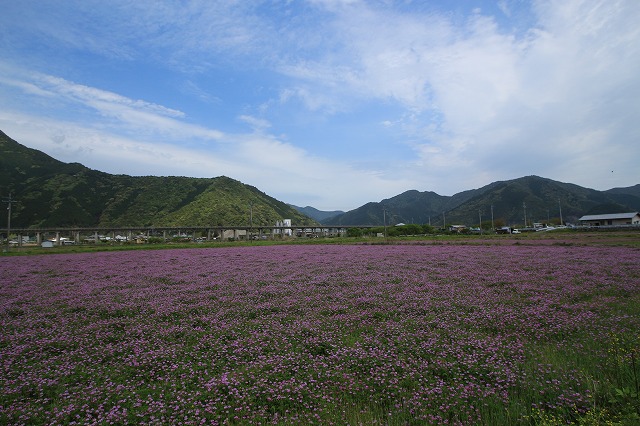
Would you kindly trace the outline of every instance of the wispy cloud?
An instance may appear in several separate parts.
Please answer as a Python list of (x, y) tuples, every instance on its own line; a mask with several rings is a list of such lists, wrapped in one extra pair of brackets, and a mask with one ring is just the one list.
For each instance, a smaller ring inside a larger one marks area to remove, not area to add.
[[(338, 67), (332, 66), (335, 56), (310, 66), (300, 66), (291, 75), (308, 83), (305, 96), (312, 99), (340, 83), (342, 92), (354, 96), (392, 99), (414, 112), (403, 117), (407, 137), (420, 156), (416, 169), (428, 169), (437, 180), (455, 173), (472, 185), (483, 172), (487, 179), (495, 179), (506, 173), (534, 172), (571, 180), (576, 172), (563, 167), (569, 155), (583, 167), (596, 167), (601, 159), (594, 158), (592, 149), (617, 151), (630, 140), (617, 138), (618, 133), (635, 126), (628, 120), (639, 118), (638, 99), (640, 84), (637, 73), (640, 68), (640, 28), (636, 24), (640, 16), (640, 4), (626, 1), (595, 1), (553, 2), (541, 1), (535, 3), (537, 25), (524, 32), (505, 32), (492, 17), (477, 12), (469, 16), (462, 26), (456, 26), (444, 15), (399, 14), (384, 8), (372, 8), (363, 3), (343, 4), (327, 3), (336, 15), (334, 37), (344, 41)], [(513, 165), (485, 171), (494, 157)], [(589, 181), (592, 185), (607, 176), (597, 171)], [(549, 153), (532, 160), (531, 152)], [(323, 69), (341, 70), (340, 77)], [(612, 156), (609, 161), (624, 160)]]
[[(363, 203), (385, 188), (388, 195), (403, 190), (409, 182), (400, 179), (388, 180), (374, 173), (353, 169), (347, 163), (313, 156), (304, 150), (267, 133), (271, 125), (266, 119), (242, 114), (237, 118), (250, 126), (251, 132), (231, 134), (185, 122), (185, 114), (177, 110), (140, 100), (135, 100), (110, 92), (78, 84), (56, 77), (37, 74), (27, 81), (11, 80), (13, 87), (22, 89), (27, 96), (64, 98), (65, 102), (95, 112), (90, 127), (68, 117), (53, 120), (24, 113), (0, 113), (0, 127), (16, 139), (30, 141), (31, 146), (69, 161), (76, 161), (107, 172), (131, 174), (186, 175), (198, 177), (225, 175), (237, 178), (285, 199), (289, 196), (329, 209), (328, 199), (356, 208), (353, 194), (357, 192), (359, 201)], [(336, 187), (352, 189), (345, 193), (333, 191)], [(212, 142), (208, 144), (197, 143), (198, 140)]]
[(184, 81), (180, 87), (181, 92), (191, 96), (194, 96), (198, 99), (206, 103), (211, 104), (219, 104), (221, 101), (221, 99), (213, 93), (207, 91), (202, 88), (196, 83), (190, 80)]
[[(181, 111), (146, 101), (133, 99), (108, 91), (75, 83), (58, 77), (36, 73), (24, 73), (24, 80), (11, 79), (11, 84), (15, 87), (22, 89), (26, 95), (43, 96), (56, 99), (57, 103), (63, 102), (70, 106), (71, 110), (85, 109), (94, 114), (93, 121), (96, 125), (108, 126), (114, 129), (126, 130), (130, 133), (145, 135), (161, 135), (173, 137), (198, 138), (213, 140), (221, 140), (224, 136), (223, 132), (183, 121), (185, 114)], [(66, 117), (62, 114), (57, 114), (63, 119), (67, 120), (72, 117)], [(50, 109), (52, 114), (56, 114), (56, 106)]]
[[(5, 125), (24, 133), (29, 119), (48, 124), (39, 131), (59, 150), (72, 143), (83, 148), (75, 154), (114, 159), (114, 147), (123, 147), (135, 170), (169, 170), (192, 175), (227, 174), (270, 191), (317, 194), (327, 208), (345, 208), (414, 188), (449, 194), (497, 180), (535, 174), (594, 187), (621, 186), (620, 180), (636, 184), (638, 154), (628, 154), (638, 139), (640, 116), (640, 2), (621, 0), (551, 0), (480, 2), (471, 9), (467, 3), (402, 2), (347, 0), (274, 1), (246, 0), (163, 2), (118, 0), (107, 2), (71, 0), (63, 4), (43, 3), (37, 9), (11, 1), (0, 16), (0, 34), (6, 54), (0, 69), (0, 108), (4, 109)], [(127, 84), (110, 84), (110, 70), (131, 79)], [(610, 169), (622, 170), (614, 183)]]
[(114, 111), (121, 110), (122, 112), (115, 114), (119, 117), (122, 118), (133, 111), (145, 112), (158, 115), (172, 117), (184, 117), (184, 113), (180, 111), (141, 100), (133, 100), (115, 93), (74, 83), (58, 77), (43, 75), (36, 75), (34, 80), (40, 85), (45, 92), (52, 92), (67, 98), (72, 101), (82, 103), (92, 107), (99, 111), (108, 115)]

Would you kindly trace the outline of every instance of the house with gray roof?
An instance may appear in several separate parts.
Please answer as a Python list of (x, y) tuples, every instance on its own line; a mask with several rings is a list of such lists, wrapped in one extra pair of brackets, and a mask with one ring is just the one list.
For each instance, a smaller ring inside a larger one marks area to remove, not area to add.
[(581, 217), (579, 221), (582, 225), (591, 226), (609, 226), (632, 225), (640, 225), (640, 212), (630, 212), (628, 213), (600, 214), (601, 215), (586, 215)]

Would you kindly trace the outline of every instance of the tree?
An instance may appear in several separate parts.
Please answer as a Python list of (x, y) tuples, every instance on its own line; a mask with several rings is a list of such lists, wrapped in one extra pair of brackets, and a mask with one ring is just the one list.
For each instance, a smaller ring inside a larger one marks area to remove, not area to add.
[(422, 233), (427, 234), (431, 234), (435, 233), (435, 229), (433, 226), (426, 224), (424, 225), (422, 225)]
[(361, 228), (348, 228), (347, 231), (347, 236), (350, 237), (361, 237), (363, 233)]

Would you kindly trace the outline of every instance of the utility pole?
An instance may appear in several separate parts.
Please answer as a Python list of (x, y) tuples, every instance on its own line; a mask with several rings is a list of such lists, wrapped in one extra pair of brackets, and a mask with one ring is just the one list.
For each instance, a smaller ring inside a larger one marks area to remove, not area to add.
[(249, 205), (250, 215), (250, 228), (248, 234), (248, 239), (251, 240), (252, 236), (253, 229), (252, 220), (252, 214), (253, 202), (251, 201), (247, 204)]
[(493, 205), (491, 205), (491, 220), (492, 232), (495, 232), (494, 219)]
[(479, 210), (479, 225), (480, 233), (482, 236), (482, 221), (481, 210)]
[(383, 209), (383, 221), (384, 231), (384, 235), (385, 241), (387, 237), (386, 220), (386, 211), (387, 210)]
[(525, 202), (523, 202), (524, 218), (524, 226), (526, 229), (527, 225), (527, 221), (526, 210), (526, 206)]
[(445, 217), (445, 213), (443, 210), (443, 229), (446, 229), (446, 222)]
[(11, 220), (11, 216), (12, 204), (16, 202), (15, 200), (12, 200), (12, 195), (10, 192), (8, 197), (3, 198), (2, 202), (8, 204), (7, 211), (8, 211), (7, 226), (7, 245), (6, 252), (8, 252), (10, 247), (10, 236)]
[(563, 225), (562, 211), (560, 199), (559, 197), (558, 202), (559, 206), (560, 220), (560, 225)]

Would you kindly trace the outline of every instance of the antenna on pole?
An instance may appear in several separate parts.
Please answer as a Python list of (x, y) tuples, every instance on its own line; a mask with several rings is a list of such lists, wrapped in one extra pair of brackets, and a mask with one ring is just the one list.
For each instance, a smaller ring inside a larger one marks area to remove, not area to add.
[(17, 202), (14, 200), (12, 200), (12, 195), (13, 194), (9, 193), (9, 196), (2, 199), (2, 202), (8, 204), (7, 211), (8, 209), (7, 228), (7, 246), (5, 251), (8, 252), (10, 247), (10, 238), (11, 220), (11, 216), (12, 204)]

